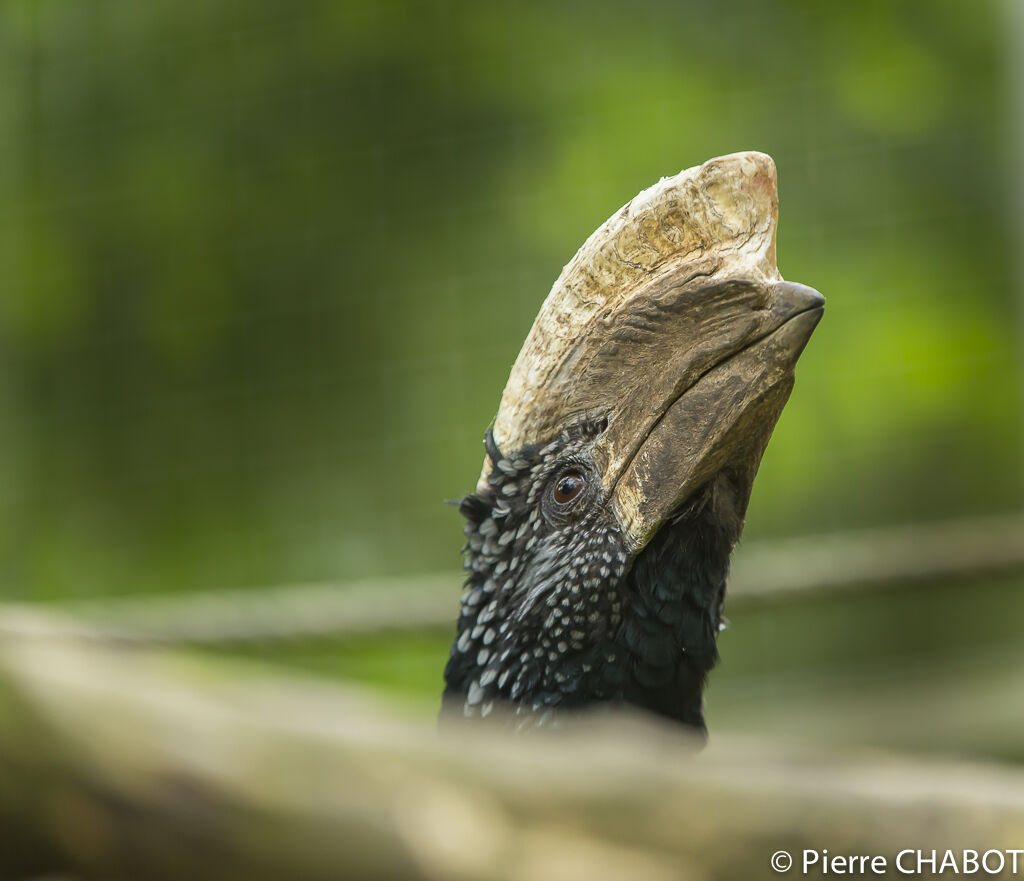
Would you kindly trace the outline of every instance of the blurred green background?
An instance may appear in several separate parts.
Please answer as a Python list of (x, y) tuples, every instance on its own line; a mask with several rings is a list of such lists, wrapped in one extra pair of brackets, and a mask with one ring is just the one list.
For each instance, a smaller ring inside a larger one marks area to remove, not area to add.
[[(454, 621), (462, 523), (444, 502), (472, 488), (506, 374), (553, 279), (589, 233), (629, 198), (662, 176), (736, 149), (762, 149), (776, 159), (780, 185), (779, 265), (786, 278), (815, 286), (828, 297), (827, 314), (799, 365), (797, 387), (762, 464), (744, 537), (748, 540), (1016, 511), (1024, 499), (1024, 392), (1018, 213), (1020, 101), (1012, 70), (1021, 41), (1008, 2), (649, 2), (514, 3), (243, 0), (201, 3), (16, 1), (0, 4), (0, 599), (55, 600), (452, 571)], [(742, 727), (750, 690), (769, 700), (786, 679), (743, 689), (728, 671), (819, 670), (826, 655), (857, 671), (913, 647), (956, 663), (992, 642), (983, 622), (997, 620), (1003, 646), (1019, 647), (1020, 581), (916, 588), (895, 604), (879, 596), (754, 613), (725, 637), (720, 706)], [(390, 684), (434, 699), (448, 637), (448, 633), (285, 650), (280, 658)]]

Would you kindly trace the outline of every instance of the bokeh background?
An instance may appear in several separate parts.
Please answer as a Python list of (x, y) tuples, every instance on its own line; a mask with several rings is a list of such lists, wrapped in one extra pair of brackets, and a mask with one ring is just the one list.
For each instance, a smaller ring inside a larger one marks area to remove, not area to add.
[[(779, 264), (786, 278), (815, 286), (829, 298), (826, 316), (799, 365), (797, 386), (763, 462), (748, 517), (745, 542), (1017, 513), (1024, 509), (1024, 324), (1021, 241), (1024, 27), (1011, 1), (823, 4), (807, 1), (517, 3), (231, 0), (201, 3), (16, 1), (0, 4), (0, 600), (47, 603), (283, 585), (451, 572), (453, 622), (460, 588), (461, 520), (445, 502), (472, 488), (506, 374), (553, 279), (589, 233), (629, 198), (662, 176), (736, 149), (762, 149), (776, 159), (780, 184)], [(760, 732), (823, 725), (833, 737), (1024, 758), (1006, 701), (1024, 685), (1024, 576), (1013, 572), (736, 609), (709, 695), (710, 725)], [(249, 648), (262, 661), (359, 679), (433, 707), (451, 631), (429, 631)]]

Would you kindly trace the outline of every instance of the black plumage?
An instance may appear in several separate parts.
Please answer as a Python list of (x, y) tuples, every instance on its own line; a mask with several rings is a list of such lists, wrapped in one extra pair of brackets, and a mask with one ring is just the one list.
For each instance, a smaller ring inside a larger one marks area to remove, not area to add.
[(703, 731), (702, 690), (716, 659), (730, 553), (739, 537), (753, 482), (768, 440), (793, 387), (795, 364), (822, 315), (824, 299), (810, 287), (782, 280), (775, 264), (776, 185), (774, 163), (762, 153), (742, 153), (716, 159), (662, 181), (637, 196), (590, 236), (551, 289), (510, 373), (495, 422), (485, 441), (487, 455), (476, 492), (462, 500), (469, 576), (445, 677), (444, 718), (503, 716), (523, 728), (548, 723), (571, 711), (599, 705), (639, 707)]
[[(466, 520), (466, 568), (470, 571), (446, 673), (445, 708), (461, 716), (487, 716), (499, 704), (509, 703), (520, 727), (546, 723), (562, 710), (583, 708), (595, 703), (633, 705), (703, 729), (702, 692), (707, 673), (715, 664), (729, 554), (741, 528), (727, 476), (722, 475), (701, 489), (633, 560), (602, 491), (588, 450), (606, 427), (601, 419), (576, 423), (547, 444), (503, 455), (488, 434), (489, 455), (496, 464), (483, 491), (466, 497), (459, 507)], [(586, 485), (577, 498), (564, 506), (555, 500), (554, 488), (560, 477), (570, 472), (582, 476)]]

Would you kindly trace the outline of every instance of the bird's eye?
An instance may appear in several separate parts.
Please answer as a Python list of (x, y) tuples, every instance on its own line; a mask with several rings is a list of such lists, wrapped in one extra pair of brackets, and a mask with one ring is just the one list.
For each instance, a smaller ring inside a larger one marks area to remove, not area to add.
[(558, 480), (555, 486), (553, 495), (556, 502), (560, 504), (567, 504), (577, 498), (582, 491), (585, 485), (585, 481), (583, 475), (576, 471), (569, 471), (562, 475)]

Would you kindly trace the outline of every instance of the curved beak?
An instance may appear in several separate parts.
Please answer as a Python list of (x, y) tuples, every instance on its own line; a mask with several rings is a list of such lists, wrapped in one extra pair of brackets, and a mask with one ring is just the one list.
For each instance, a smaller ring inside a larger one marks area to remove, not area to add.
[[(783, 281), (776, 266), (775, 243), (778, 209), (775, 165), (765, 153), (747, 152), (717, 158), (661, 181), (634, 197), (589, 237), (553, 285), (512, 369), (492, 431), (499, 448), (514, 450), (548, 442), (576, 417), (604, 418), (608, 427), (591, 448), (606, 496), (633, 552), (645, 546), (661, 525), (707, 482), (723, 472), (732, 482), (735, 512), (742, 519), (760, 459), (793, 385), (794, 366), (822, 314), (824, 299), (810, 287)], [(484, 491), (494, 462), (486, 458), (478, 486)]]
[(795, 364), (823, 314), (824, 297), (807, 286), (782, 281), (765, 287), (734, 280), (697, 291), (702, 317), (702, 335), (687, 340), (668, 320), (658, 330), (660, 345), (675, 345), (683, 354), (676, 365), (652, 362), (649, 381), (634, 389), (628, 402), (609, 415), (609, 428), (598, 444), (611, 504), (633, 552), (642, 548), (669, 517), (703, 485), (720, 472), (727, 472), (736, 491), (740, 518), (744, 514), (759, 463), (775, 425), (793, 387)]

